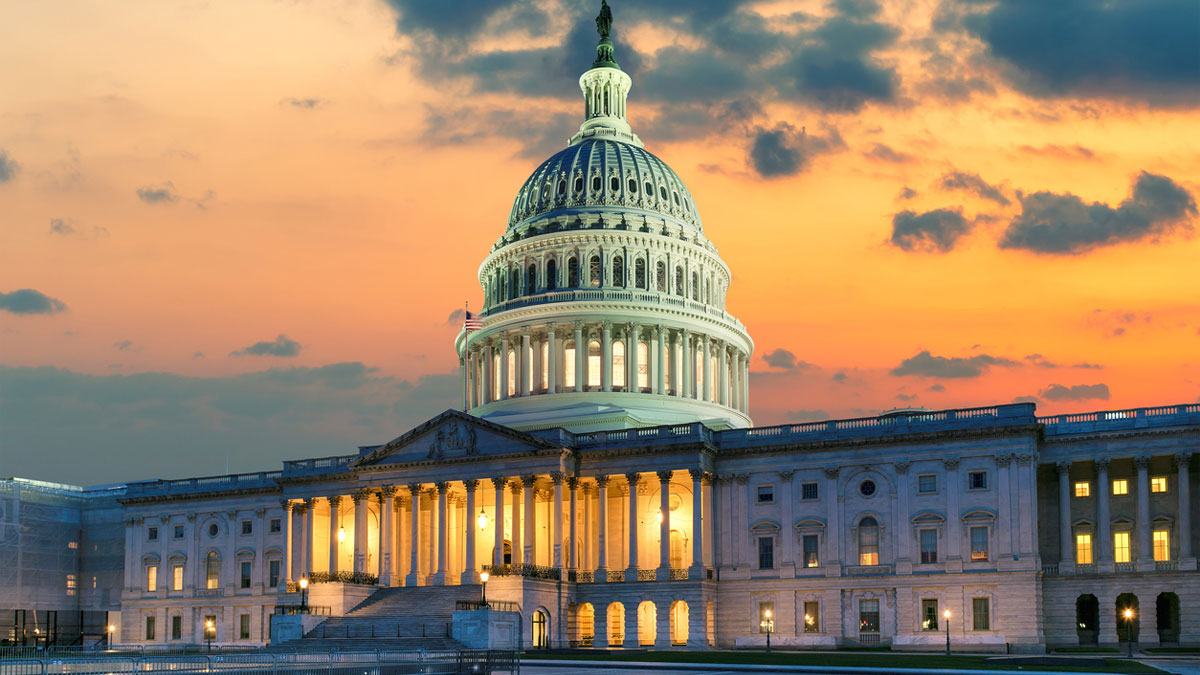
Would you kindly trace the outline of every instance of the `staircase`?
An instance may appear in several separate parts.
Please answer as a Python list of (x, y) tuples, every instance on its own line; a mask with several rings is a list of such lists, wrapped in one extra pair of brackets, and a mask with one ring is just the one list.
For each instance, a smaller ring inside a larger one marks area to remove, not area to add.
[(331, 617), (309, 632), (299, 641), (293, 641), (286, 646), (322, 649), (458, 649), (462, 646), (450, 637), (452, 617), (457, 600), (477, 600), (481, 595), (481, 587), (477, 585), (452, 585), (450, 586), (380, 588), (361, 603), (340, 617)]

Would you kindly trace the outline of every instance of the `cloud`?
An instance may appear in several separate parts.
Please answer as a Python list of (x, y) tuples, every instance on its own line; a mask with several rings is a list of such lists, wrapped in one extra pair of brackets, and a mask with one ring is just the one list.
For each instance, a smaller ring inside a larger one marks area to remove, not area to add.
[(826, 410), (820, 409), (801, 409), (797, 410), (788, 410), (785, 417), (789, 420), (798, 422), (819, 421), (829, 420), (831, 416)]
[(906, 185), (902, 190), (898, 196), (898, 199), (903, 200), (910, 200), (916, 197), (919, 193), (914, 189)]
[(911, 155), (903, 152), (897, 151), (885, 144), (879, 143), (875, 143), (870, 150), (862, 153), (864, 157), (885, 162), (901, 164), (912, 162), (915, 158)]
[(193, 358), (205, 358), (205, 356), (204, 352), (200, 351), (194, 351), (192, 355)]
[(446, 324), (450, 325), (457, 325), (462, 323), (465, 319), (465, 310), (460, 308), (452, 311), (447, 318)]
[(1048, 3), (1035, 0), (1001, 0), (984, 12), (967, 17), (964, 25), (985, 44), (989, 54), (1000, 63), (1008, 80), (1024, 93), (1045, 98), (1097, 98), (1138, 101), (1169, 105), (1194, 103), (1200, 99), (1200, 64), (1195, 45), (1200, 44), (1200, 5), (1193, 0), (1145, 0), (1138, 2), (1094, 2), (1090, 0), (1057, 0)]
[(981, 176), (977, 174), (957, 171), (951, 171), (940, 177), (937, 184), (940, 189), (949, 191), (954, 190), (962, 190), (976, 195), (981, 198), (989, 200), (1001, 205), (1007, 205), (1011, 203), (999, 187), (990, 184), (983, 180)]
[(1023, 358), (1033, 366), (1050, 369), (1055, 369), (1063, 367), (1068, 367), (1076, 369), (1094, 369), (1096, 370), (1103, 369), (1103, 365), (1084, 362), (1073, 364), (1069, 366), (1063, 366), (1057, 363), (1046, 360), (1041, 354), (1029, 354)]
[(848, 375), (842, 371), (838, 371), (831, 376), (831, 381), (832, 381), (838, 384), (842, 384), (846, 383), (848, 379)]
[(953, 248), (958, 240), (970, 230), (971, 224), (963, 216), (960, 210), (943, 208), (922, 213), (906, 210), (893, 214), (891, 244), (906, 251), (947, 252)]
[(805, 170), (815, 156), (846, 147), (836, 129), (830, 129), (826, 135), (808, 134), (803, 126), (798, 133), (793, 126), (785, 122), (779, 122), (772, 128), (759, 128), (753, 133), (749, 155), (751, 167), (759, 175), (765, 178), (770, 178), (794, 175)]
[(1012, 367), (1020, 364), (1010, 359), (982, 354), (969, 357), (950, 357), (934, 356), (927, 350), (902, 361), (900, 365), (890, 371), (892, 376), (903, 376), (912, 375), (941, 378), (968, 378), (979, 377), (993, 366)]
[(1191, 232), (1191, 222), (1197, 215), (1196, 201), (1188, 191), (1168, 177), (1142, 171), (1135, 179), (1131, 197), (1123, 201), (1115, 209), (1101, 202), (1086, 203), (1072, 193), (1060, 194), (1042, 191), (1020, 196), (1022, 212), (1010, 222), (999, 243), (1000, 248), (1020, 249), (1038, 253), (1062, 255), (1082, 254), (1097, 248), (1146, 239), (1154, 239), (1178, 232)]
[(274, 341), (260, 341), (241, 350), (234, 351), (229, 354), (236, 357), (247, 356), (293, 357), (298, 355), (302, 348), (301, 344), (281, 333)]
[(898, 393), (895, 398), (902, 402), (910, 403), (916, 401), (919, 397), (915, 394), (908, 394)]
[(326, 100), (317, 98), (286, 98), (281, 101), (281, 105), (285, 105), (306, 110), (310, 110), (322, 107), (329, 103)]
[(770, 367), (780, 369), (787, 370), (802, 369), (810, 367), (812, 365), (797, 359), (795, 355), (787, 349), (778, 348), (774, 350), (763, 354), (762, 358)]
[(54, 314), (66, 311), (67, 306), (59, 300), (46, 295), (34, 289), (19, 289), (8, 293), (0, 292), (0, 311), (5, 311), (15, 314), (25, 315), (30, 314)]
[(1109, 337), (1120, 337), (1125, 335), (1129, 327), (1147, 325), (1153, 322), (1153, 315), (1147, 312), (1140, 312), (1121, 310), (1106, 312), (1100, 309), (1094, 309), (1086, 319), (1087, 325), (1100, 329)]
[(76, 221), (62, 218), (51, 218), (50, 223), (49, 234), (67, 237), (92, 238), (99, 238), (106, 237), (110, 234), (107, 229), (103, 227), (95, 226), (89, 229), (81, 227)]
[(1019, 396), (1013, 399), (1012, 403), (1032, 403), (1036, 404), (1042, 401), (1035, 396), (1023, 395), (1025, 396)]
[(1027, 145), (1020, 146), (1019, 151), (1025, 154), (1037, 156), (1052, 157), (1067, 160), (1095, 160), (1095, 154), (1092, 150), (1081, 145), (1065, 146), (1054, 144), (1049, 144), (1038, 147)]
[(172, 182), (168, 181), (165, 185), (156, 187), (154, 186), (149, 186), (138, 188), (136, 192), (139, 199), (145, 203), (149, 204), (170, 203), (178, 200), (178, 195)]
[(121, 340), (113, 344), (114, 348), (120, 351), (133, 352), (141, 351), (142, 347), (133, 341), (131, 340)]
[(940, 383), (936, 383), (932, 385), (926, 389), (931, 392), (945, 392), (945, 386)]
[(1038, 393), (1042, 398), (1052, 401), (1078, 401), (1099, 399), (1107, 401), (1110, 397), (1109, 387), (1103, 383), (1090, 385), (1076, 385), (1068, 387), (1058, 384), (1053, 384)]
[(0, 183), (4, 183), (9, 182), (14, 179), (21, 166), (14, 160), (10, 158), (6, 151), (0, 149)]

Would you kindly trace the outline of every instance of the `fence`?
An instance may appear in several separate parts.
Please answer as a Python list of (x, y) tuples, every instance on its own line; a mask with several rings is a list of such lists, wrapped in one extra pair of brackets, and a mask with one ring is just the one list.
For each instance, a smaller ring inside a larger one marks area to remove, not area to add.
[(520, 675), (519, 653), (515, 651), (485, 650), (435, 650), (401, 651), (376, 650), (371, 651), (321, 652), (302, 651), (292, 652), (254, 652), (139, 656), (135, 652), (92, 652), (91, 656), (46, 656), (42, 658), (0, 657), (0, 675), (135, 675), (143, 673), (161, 673), (175, 675), (219, 674), (224, 675), (406, 675), (410, 674), (443, 675), (485, 674), (501, 671)]

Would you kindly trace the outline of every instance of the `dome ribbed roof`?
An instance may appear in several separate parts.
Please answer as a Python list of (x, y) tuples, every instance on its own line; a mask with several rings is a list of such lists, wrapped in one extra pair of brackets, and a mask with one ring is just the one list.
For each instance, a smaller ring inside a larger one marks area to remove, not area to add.
[(646, 213), (659, 214), (690, 225), (702, 232), (701, 221), (690, 193), (680, 178), (665, 162), (646, 150), (626, 142), (604, 139), (587, 139), (565, 148), (543, 162), (524, 183), (514, 202), (508, 225), (509, 230), (515, 229), (524, 221), (550, 212), (561, 211), (566, 215), (575, 210), (595, 211), (598, 206), (609, 212), (630, 217)]

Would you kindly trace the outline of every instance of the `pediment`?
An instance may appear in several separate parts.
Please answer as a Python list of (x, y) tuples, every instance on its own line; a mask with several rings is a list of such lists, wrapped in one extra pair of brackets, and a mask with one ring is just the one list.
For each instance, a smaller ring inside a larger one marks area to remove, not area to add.
[(359, 468), (469, 460), (479, 458), (545, 452), (561, 452), (563, 448), (543, 439), (454, 410), (448, 410), (389, 442), (372, 450), (351, 463), (351, 468)]

